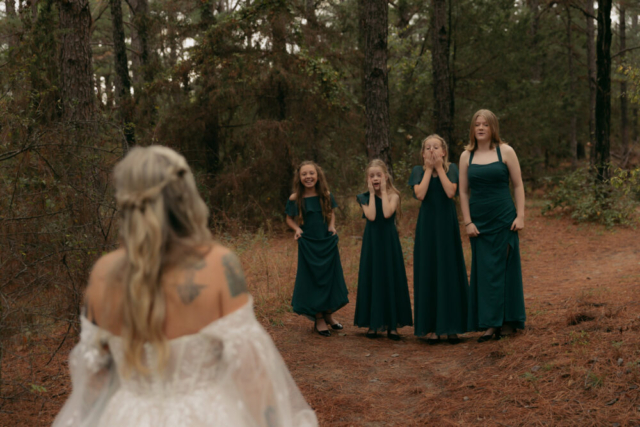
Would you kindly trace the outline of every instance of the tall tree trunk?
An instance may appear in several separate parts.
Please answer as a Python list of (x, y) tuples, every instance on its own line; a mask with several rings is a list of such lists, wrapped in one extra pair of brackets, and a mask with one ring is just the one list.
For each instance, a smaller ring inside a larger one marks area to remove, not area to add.
[(95, 99), (93, 86), (92, 52), (90, 42), (90, 29), (92, 21), (88, 0), (58, 0), (59, 12), (59, 27), (61, 31), (61, 38), (59, 55), (60, 77), (60, 90), (62, 102), (62, 115), (65, 120), (88, 120), (92, 118), (95, 110)]
[(595, 165), (596, 128), (596, 96), (597, 92), (596, 59), (595, 36), (594, 17), (594, 0), (586, 0), (586, 10), (588, 14), (586, 23), (587, 41), (587, 67), (590, 96), (589, 101), (589, 130), (590, 152), (590, 163)]
[(434, 103), (434, 114), (435, 130), (447, 143), (451, 147), (453, 143), (453, 101), (452, 82), (449, 64), (450, 50), (450, 45), (449, 34), (447, 28), (447, 0), (432, 0), (432, 64)]
[(387, 47), (388, 25), (388, 2), (384, 0), (360, 0), (363, 24), (364, 59), (363, 63), (364, 89), (363, 87), (366, 124), (366, 143), (369, 159), (379, 158), (386, 163), (391, 173), (393, 173), (389, 140), (389, 103), (388, 92)]
[(32, 18), (32, 22), (36, 22), (38, 15), (38, 0), (30, 0), (31, 12)]
[[(538, 35), (540, 16), (538, 9), (539, 4), (539, 0), (527, 0), (528, 5), (531, 15), (531, 21), (529, 30), (531, 39), (531, 52), (535, 53), (538, 52)], [(535, 82), (540, 82), (541, 80), (542, 70), (539, 61), (535, 57), (531, 69), (532, 80)]]
[[(638, 109), (637, 104), (634, 103), (634, 106), (632, 110), (632, 125), (633, 129), (632, 144), (639, 144), (638, 113)], [(632, 32), (634, 37), (636, 37), (638, 33), (638, 11), (634, 11), (632, 15)]]
[[(112, 18), (112, 29), (116, 78), (116, 91), (120, 115), (123, 122), (124, 134), (129, 147), (135, 145), (135, 135), (132, 120), (131, 84), (129, 76), (128, 63), (126, 52), (125, 38), (121, 4), (121, 0), (109, 0)], [(124, 147), (123, 153), (127, 151), (128, 147)]]
[[(627, 83), (624, 77), (620, 82), (620, 112), (621, 116), (620, 129), (620, 138), (622, 155), (621, 166), (625, 168), (628, 159), (629, 151), (628, 124), (628, 116)], [(620, 57), (620, 62), (624, 64), (626, 44), (626, 12), (624, 2), (621, 1), (619, 5), (619, 47), (621, 52)]]
[(611, 87), (611, 56), (610, 51), (612, 35), (611, 28), (611, 16), (612, 0), (598, 0), (598, 31), (596, 47), (597, 61), (597, 86), (596, 109), (596, 135), (595, 162), (598, 172), (598, 178), (602, 181), (609, 178), (610, 144)]
[(151, 82), (153, 79), (153, 68), (150, 64), (150, 55), (148, 43), (150, 23), (148, 9), (148, 0), (128, 0), (132, 17), (131, 41), (132, 49), (136, 52), (131, 57), (133, 75), (135, 84), (139, 85), (145, 82)]
[[(575, 80), (573, 62), (572, 30), (572, 20), (570, 7), (566, 4), (567, 22), (567, 48), (568, 60), (569, 82), (569, 88), (568, 99), (574, 99), (575, 87)], [(577, 126), (577, 119), (575, 107), (572, 103), (570, 106), (570, 147), (572, 164), (573, 168), (577, 165), (578, 155)]]

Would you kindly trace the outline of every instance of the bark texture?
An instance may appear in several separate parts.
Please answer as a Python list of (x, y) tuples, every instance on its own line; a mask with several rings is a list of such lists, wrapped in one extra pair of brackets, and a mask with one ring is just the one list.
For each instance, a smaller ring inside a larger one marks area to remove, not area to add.
[(596, 96), (597, 90), (596, 59), (595, 36), (594, 16), (594, 0), (586, 0), (586, 5), (585, 9), (588, 15), (586, 19), (587, 45), (587, 62), (588, 80), (590, 93), (589, 112), (589, 130), (590, 152), (590, 160), (593, 165), (595, 162), (596, 131)]
[[(622, 153), (621, 166), (625, 167), (628, 159), (630, 146), (629, 147), (628, 126), (628, 111), (627, 88), (627, 83), (625, 78), (620, 80), (620, 134), (620, 140), (622, 148)], [(620, 57), (620, 62), (624, 63), (625, 58), (626, 40), (626, 12), (624, 2), (620, 2), (619, 9), (619, 47), (621, 52)]]
[(95, 100), (93, 88), (92, 52), (90, 42), (90, 29), (92, 20), (88, 0), (59, 0), (59, 26), (61, 30), (61, 38), (59, 56), (60, 78), (60, 89), (62, 104), (62, 115), (65, 120), (88, 120), (92, 118), (95, 110)]
[(369, 159), (379, 158), (385, 162), (392, 174), (391, 152), (389, 141), (389, 109), (387, 60), (388, 54), (387, 44), (388, 30), (388, 2), (384, 0), (360, 0), (360, 5), (363, 35), (362, 39), (364, 47), (363, 76), (364, 84), (363, 88), (366, 125), (366, 145)]
[[(112, 18), (112, 30), (114, 50), (114, 56), (116, 75), (116, 92), (120, 114), (123, 124), (125, 138), (129, 146), (135, 144), (135, 137), (134, 128), (132, 123), (133, 107), (131, 97), (131, 83), (129, 75), (128, 61), (126, 53), (125, 35), (123, 21), (121, 0), (109, 0)], [(129, 147), (125, 147), (125, 153)]]
[(611, 16), (612, 0), (598, 0), (598, 33), (596, 47), (597, 61), (597, 85), (596, 108), (596, 135), (595, 162), (598, 172), (598, 176), (600, 180), (604, 180), (609, 179), (610, 144), (611, 87), (611, 58), (610, 51), (612, 35), (611, 28)]

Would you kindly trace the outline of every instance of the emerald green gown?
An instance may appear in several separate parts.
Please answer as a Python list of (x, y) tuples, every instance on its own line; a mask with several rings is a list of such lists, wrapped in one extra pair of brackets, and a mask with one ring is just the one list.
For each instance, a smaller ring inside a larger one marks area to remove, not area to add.
[[(439, 178), (432, 176), (424, 199), (421, 205), (416, 227), (414, 250), (414, 290), (415, 336), (423, 336), (433, 332), (439, 335), (452, 335), (467, 332), (468, 281), (461, 241), (459, 224), (454, 200), (448, 197)], [(424, 175), (423, 166), (414, 166), (408, 185), (413, 187), (420, 184)], [(458, 169), (455, 164), (450, 164), (447, 173), (448, 178), (454, 185), (458, 183)]]
[[(296, 278), (292, 301), (293, 312), (303, 315), (315, 321), (316, 313), (329, 311), (333, 313), (348, 303), (348, 292), (344, 278), (338, 247), (338, 236), (330, 233), (322, 212), (319, 196), (304, 198), (302, 234), (298, 241), (298, 262)], [(286, 205), (285, 214), (294, 218), (298, 216), (297, 202), (289, 200)], [(332, 209), (338, 206), (335, 200), (331, 194)]]
[[(359, 269), (358, 286), (354, 325), (360, 327), (367, 327), (374, 331), (393, 331), (399, 328), (412, 325), (411, 305), (402, 250), (395, 223), (395, 213), (389, 218), (384, 218), (381, 199), (375, 196), (376, 216), (374, 221), (367, 220), (363, 237)], [(361, 205), (368, 205), (370, 196), (367, 192), (356, 196), (358, 201)]]
[(499, 161), (483, 165), (473, 164), (474, 153), (471, 152), (468, 169), (468, 179), (470, 195), (469, 202), (471, 219), (480, 233), (477, 237), (470, 238), (472, 253), (472, 264), (470, 282), (469, 307), (469, 330), (479, 331), (508, 324), (515, 328), (523, 329), (526, 318), (523, 289), (518, 232), (509, 230), (517, 215), (509, 187), (509, 171), (507, 165), (503, 162), (500, 147), (496, 146)]

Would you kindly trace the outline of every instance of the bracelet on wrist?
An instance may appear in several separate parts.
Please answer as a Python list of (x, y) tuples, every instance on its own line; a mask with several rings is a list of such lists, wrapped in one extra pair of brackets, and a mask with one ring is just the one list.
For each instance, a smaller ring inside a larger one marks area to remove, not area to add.
[(470, 222), (466, 224), (465, 223), (465, 227), (473, 223), (473, 221)]

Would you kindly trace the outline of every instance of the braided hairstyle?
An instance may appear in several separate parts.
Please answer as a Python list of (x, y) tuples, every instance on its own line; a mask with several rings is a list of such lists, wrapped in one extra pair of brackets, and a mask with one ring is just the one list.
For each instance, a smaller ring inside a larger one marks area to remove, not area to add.
[(207, 227), (209, 211), (198, 192), (193, 175), (184, 157), (169, 148), (161, 146), (135, 147), (114, 169), (115, 196), (121, 214), (120, 237), (126, 250), (126, 257), (124, 269), (122, 306), (124, 351), (127, 367), (143, 373), (150, 372), (144, 361), (144, 344), (148, 342), (159, 351), (158, 368), (166, 363), (168, 352), (163, 328), (166, 316), (166, 305), (160, 278), (163, 270), (169, 266), (193, 261), (202, 255), (199, 251), (212, 245), (211, 234)]

